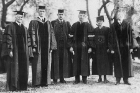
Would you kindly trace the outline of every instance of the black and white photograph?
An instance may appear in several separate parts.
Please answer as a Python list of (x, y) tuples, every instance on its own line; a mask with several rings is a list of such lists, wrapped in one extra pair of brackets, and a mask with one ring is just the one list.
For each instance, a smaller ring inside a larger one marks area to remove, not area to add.
[(140, 0), (0, 0), (0, 93), (140, 93)]

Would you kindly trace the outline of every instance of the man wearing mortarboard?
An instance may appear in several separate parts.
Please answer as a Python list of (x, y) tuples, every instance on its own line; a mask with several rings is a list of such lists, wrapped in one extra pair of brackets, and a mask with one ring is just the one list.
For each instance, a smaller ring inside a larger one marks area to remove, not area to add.
[(56, 82), (57, 84), (57, 79), (60, 79), (60, 83), (65, 83), (67, 82), (63, 79), (66, 78), (72, 77), (72, 61), (70, 57), (70, 53), (69, 48), (70, 48), (69, 43), (69, 38), (70, 40), (69, 34), (71, 27), (70, 22), (69, 22), (65, 20), (64, 19), (65, 10), (63, 9), (58, 9), (58, 15), (57, 13), (58, 19), (55, 20), (51, 22), (54, 29), (54, 31), (56, 38), (57, 46), (57, 50), (54, 50), (52, 53), (52, 78), (55, 84)]
[(95, 34), (94, 40), (93, 42), (95, 46), (94, 48), (95, 56), (92, 63), (92, 74), (95, 75), (99, 75), (98, 83), (102, 82), (102, 75), (104, 75), (104, 83), (108, 83), (109, 81), (107, 79), (106, 75), (112, 75), (112, 68), (113, 70), (112, 66), (113, 67), (109, 59), (109, 56), (108, 55), (110, 50), (112, 54), (113, 52), (113, 51), (111, 47), (111, 44), (110, 31), (109, 27), (107, 27), (103, 26), (104, 18), (104, 16), (98, 16), (96, 20), (97, 22), (97, 26), (99, 26), (95, 28), (94, 31), (94, 36)]
[(33, 54), (33, 58), (31, 60), (30, 58), (30, 62), (32, 63), (32, 86), (35, 87), (42, 86), (46, 86), (52, 82), (50, 82), (51, 80), (50, 72), (51, 66), (50, 67), (51, 63), (51, 51), (54, 49), (56, 49), (56, 42), (53, 29), (50, 21), (46, 20), (45, 15), (45, 6), (39, 6), (38, 9), (38, 13), (39, 15), (36, 20), (31, 20), (30, 25), (29, 23), (29, 28), (28, 30), (31, 41), (31, 44), (29, 48), (30, 50), (30, 54)]
[(16, 12), (15, 22), (10, 23), (6, 28), (5, 30), (3, 44), (2, 57), (6, 58), (7, 66), (7, 76), (6, 89), (10, 91), (16, 91), (27, 90), (28, 80), (28, 69), (29, 63), (28, 48), (27, 35), (27, 31), (23, 24), (22, 23), (24, 15), (24, 12), (20, 11), (13, 11)]
[(75, 76), (75, 80), (74, 84), (80, 83), (80, 75), (82, 75), (82, 79), (84, 84), (87, 84), (87, 76), (91, 75), (90, 74), (89, 64), (88, 53), (88, 49), (90, 45), (88, 38), (88, 34), (89, 36), (93, 31), (93, 29), (91, 25), (87, 22), (85, 22), (86, 16), (86, 11), (82, 10), (80, 10), (79, 13), (79, 21), (74, 23), (72, 26), (71, 31), (71, 35), (73, 35), (73, 48), (71, 47), (70, 49), (71, 53), (74, 49), (74, 54), (73, 69), (73, 75)]

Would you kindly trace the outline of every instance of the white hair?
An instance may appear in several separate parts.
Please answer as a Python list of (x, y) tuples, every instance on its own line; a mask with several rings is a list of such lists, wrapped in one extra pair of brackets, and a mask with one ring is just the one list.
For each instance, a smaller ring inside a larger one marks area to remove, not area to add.
[(125, 19), (125, 13), (121, 12), (118, 12), (116, 16), (117, 19)]

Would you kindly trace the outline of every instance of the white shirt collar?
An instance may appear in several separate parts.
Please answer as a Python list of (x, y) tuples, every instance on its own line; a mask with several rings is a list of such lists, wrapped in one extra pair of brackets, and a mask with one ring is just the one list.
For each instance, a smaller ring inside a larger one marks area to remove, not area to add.
[(103, 27), (102, 25), (101, 27), (97, 27), (100, 29), (104, 28)]
[(41, 21), (45, 19), (45, 17), (42, 17), (38, 16), (38, 17)]
[(21, 25), (22, 24), (16, 21), (16, 22), (20, 27)]
[(58, 22), (63, 22), (64, 20), (57, 19), (60, 21)]

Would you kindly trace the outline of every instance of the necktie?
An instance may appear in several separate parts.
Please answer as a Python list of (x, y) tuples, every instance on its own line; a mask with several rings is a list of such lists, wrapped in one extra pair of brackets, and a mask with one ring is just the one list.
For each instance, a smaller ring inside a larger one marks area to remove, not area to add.
[(21, 27), (21, 23), (17, 24)]
[(45, 22), (45, 18), (44, 19), (43, 17), (42, 22)]

